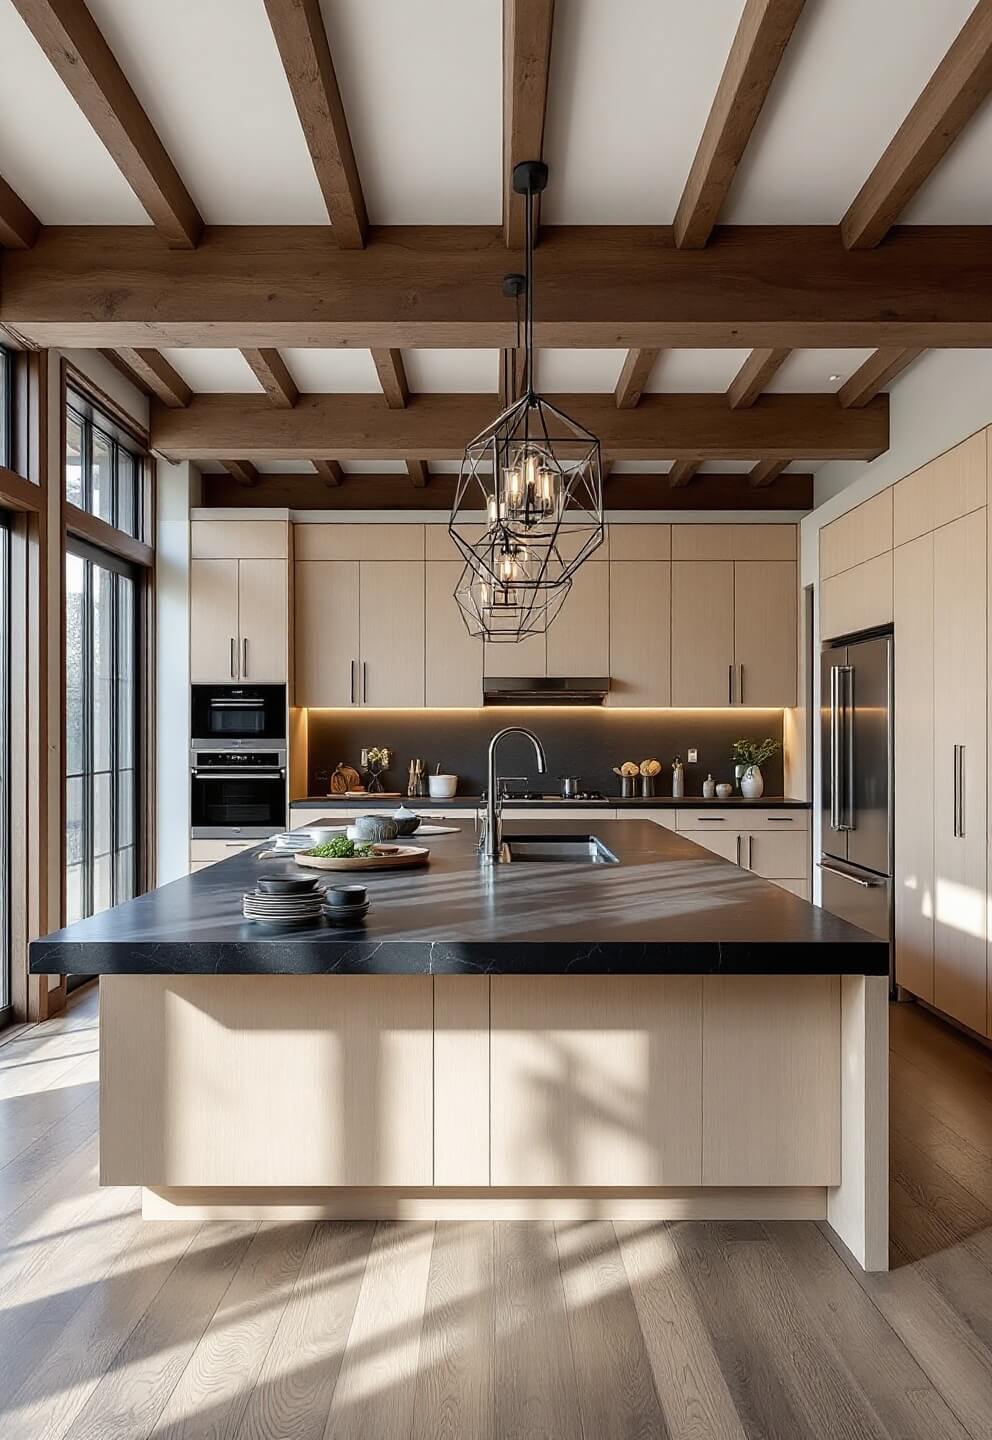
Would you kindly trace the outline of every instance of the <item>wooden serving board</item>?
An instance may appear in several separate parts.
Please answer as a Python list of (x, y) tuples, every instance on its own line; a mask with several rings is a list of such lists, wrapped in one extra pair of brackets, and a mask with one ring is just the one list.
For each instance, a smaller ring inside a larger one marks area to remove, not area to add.
[(301, 866), (323, 870), (362, 870), (410, 867), (427, 863), (430, 856), (429, 849), (421, 846), (397, 845), (393, 853), (376, 854), (366, 857), (343, 858), (311, 856), (299, 853), (295, 858), (295, 863)]
[(369, 790), (355, 791), (345, 791), (345, 798), (356, 799), (372, 800), (400, 798), (404, 798), (401, 792), (367, 791)]

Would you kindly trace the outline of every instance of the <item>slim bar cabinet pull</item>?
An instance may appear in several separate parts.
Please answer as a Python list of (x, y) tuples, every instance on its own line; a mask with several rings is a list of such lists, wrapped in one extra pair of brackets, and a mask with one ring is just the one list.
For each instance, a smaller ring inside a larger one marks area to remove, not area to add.
[(351, 704), (355, 704), (356, 697), (355, 692), (355, 673), (356, 663), (353, 657), (350, 663), (350, 684), (349, 691)]
[(243, 650), (242, 673), (242, 679), (248, 678), (248, 639), (244, 636), (242, 644)]
[(734, 704), (734, 667), (731, 663), (728, 667), (728, 704)]
[(745, 703), (744, 694), (744, 667), (742, 662), (739, 666), (738, 703), (742, 705)]
[(232, 635), (230, 642), (230, 674), (232, 679), (235, 678), (236, 650), (236, 640)]
[(362, 663), (362, 704), (367, 703), (367, 662), (363, 660)]
[(965, 838), (965, 815), (964, 794), (965, 772), (965, 745), (954, 745), (953, 750), (953, 834), (955, 838)]

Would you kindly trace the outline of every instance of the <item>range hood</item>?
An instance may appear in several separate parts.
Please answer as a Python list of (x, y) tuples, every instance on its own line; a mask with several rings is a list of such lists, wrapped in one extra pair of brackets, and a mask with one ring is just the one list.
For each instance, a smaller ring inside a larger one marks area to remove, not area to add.
[(530, 704), (541, 705), (567, 704), (582, 705), (601, 705), (610, 689), (610, 677), (499, 677), (485, 676), (483, 683), (483, 696), (485, 706)]

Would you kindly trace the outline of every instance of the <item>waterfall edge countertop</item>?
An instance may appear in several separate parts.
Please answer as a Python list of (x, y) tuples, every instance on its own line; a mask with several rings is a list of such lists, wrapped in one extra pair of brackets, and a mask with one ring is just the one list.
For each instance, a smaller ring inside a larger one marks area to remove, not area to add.
[(241, 901), (261, 873), (300, 873), (291, 860), (260, 860), (263, 844), (31, 943), (29, 955), (31, 972), (70, 974), (609, 974), (719, 973), (730, 974), (888, 974), (888, 944), (699, 847), (690, 840), (644, 819), (514, 821), (506, 814), (503, 837), (596, 835), (620, 863), (596, 865), (523, 862), (490, 866), (480, 862), (471, 825), (449, 835), (429, 838), (430, 864), (420, 869), (319, 873), (330, 884), (359, 880), (367, 886), (372, 905), (365, 923), (345, 930), (320, 921), (287, 933), (243, 920)]

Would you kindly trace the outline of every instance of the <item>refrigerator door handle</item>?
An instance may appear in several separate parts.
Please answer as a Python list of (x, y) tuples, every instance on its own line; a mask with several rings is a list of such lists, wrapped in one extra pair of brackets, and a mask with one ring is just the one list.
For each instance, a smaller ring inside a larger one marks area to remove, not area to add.
[(839, 786), (840, 754), (839, 709), (839, 667), (832, 666), (830, 672), (830, 773), (829, 777), (830, 795), (830, 825), (832, 830), (839, 831), (841, 827), (840, 818)]
[(841, 831), (854, 830), (854, 731), (852, 711), (853, 707), (853, 667), (849, 665), (837, 666), (837, 768), (835, 772), (838, 823), (835, 828)]
[(817, 867), (865, 889), (873, 888), (885, 884), (884, 880), (867, 879), (857, 876), (823, 861), (817, 861)]

